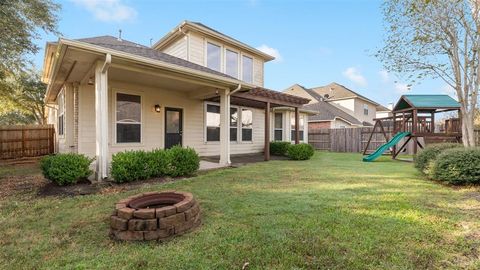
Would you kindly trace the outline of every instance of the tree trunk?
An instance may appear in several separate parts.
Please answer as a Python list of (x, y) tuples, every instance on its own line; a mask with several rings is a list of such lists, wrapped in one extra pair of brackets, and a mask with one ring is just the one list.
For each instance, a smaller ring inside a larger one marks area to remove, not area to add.
[(461, 114), (462, 128), (462, 140), (465, 147), (474, 147), (475, 145), (474, 123), (474, 121), (473, 112), (465, 112)]

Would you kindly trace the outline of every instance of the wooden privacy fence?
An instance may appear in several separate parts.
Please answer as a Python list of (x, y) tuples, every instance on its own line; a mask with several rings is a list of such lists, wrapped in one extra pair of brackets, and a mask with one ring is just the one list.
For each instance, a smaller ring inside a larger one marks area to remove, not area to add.
[[(309, 130), (308, 141), (316, 150), (327, 150), (335, 152), (362, 152), (367, 144), (372, 131), (374, 127), (363, 127), (359, 128), (347, 128), (325, 129), (317, 129)], [(367, 152), (373, 151), (386, 142), (385, 135), (378, 130), (373, 135)], [(391, 130), (385, 130), (389, 139), (391, 136)]]
[(55, 133), (53, 125), (27, 125), (23, 126), (0, 126), (0, 159), (10, 159), (26, 157), (32, 157), (46, 155), (53, 153), (55, 149), (54, 150)]
[[(316, 150), (326, 150), (336, 152), (362, 152), (366, 146), (373, 128), (374, 127), (363, 127), (359, 128), (348, 128), (326, 129), (309, 129), (308, 141)], [(375, 150), (386, 142), (384, 134), (377, 128), (373, 134), (370, 144), (367, 150), (367, 153)], [(476, 129), (475, 133), (476, 146), (480, 146), (480, 129)], [(390, 126), (385, 127), (385, 131), (389, 139), (392, 137), (392, 131)]]

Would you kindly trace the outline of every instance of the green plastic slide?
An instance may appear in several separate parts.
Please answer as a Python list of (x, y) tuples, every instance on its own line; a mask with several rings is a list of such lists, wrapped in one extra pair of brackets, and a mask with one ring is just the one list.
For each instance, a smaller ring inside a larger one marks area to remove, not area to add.
[(382, 155), (385, 151), (394, 146), (402, 139), (411, 134), (410, 132), (399, 132), (389, 141), (378, 148), (371, 154), (363, 158), (364, 163), (365, 162), (369, 162), (373, 161)]

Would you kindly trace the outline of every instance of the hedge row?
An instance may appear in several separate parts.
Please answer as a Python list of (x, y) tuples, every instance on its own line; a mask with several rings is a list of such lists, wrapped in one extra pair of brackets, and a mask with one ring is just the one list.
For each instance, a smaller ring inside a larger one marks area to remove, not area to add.
[(294, 160), (307, 160), (311, 158), (314, 154), (314, 148), (309, 144), (304, 143), (298, 144), (292, 144), (289, 142), (277, 141), (273, 141), (275, 142), (270, 142), (270, 153), (273, 155), (282, 156), (286, 156)]
[(457, 185), (468, 184), (480, 184), (480, 148), (465, 148), (461, 145), (448, 143), (449, 144), (436, 144), (426, 147), (427, 148), (416, 156), (415, 163), (415, 167), (425, 174), (428, 178), (445, 182), (451, 184)]
[(199, 169), (200, 158), (193, 148), (183, 148), (179, 146), (175, 146), (166, 150), (158, 149), (151, 151), (128, 151), (117, 153), (112, 156), (111, 169), (111, 174), (115, 182), (128, 182), (146, 179), (152, 177), (169, 176), (173, 177), (191, 175)]

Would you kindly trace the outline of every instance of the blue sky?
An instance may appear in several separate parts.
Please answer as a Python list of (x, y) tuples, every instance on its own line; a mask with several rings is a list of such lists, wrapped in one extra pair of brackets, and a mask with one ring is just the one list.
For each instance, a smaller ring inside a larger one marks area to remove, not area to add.
[[(193, 1), (115, 0), (66, 0), (61, 2), (59, 30), (67, 38), (79, 38), (103, 35), (118, 35), (118, 29), (122, 29), (122, 38), (149, 46), (151, 38), (154, 43), (183, 20), (198, 21), (254, 47), (264, 49), (276, 55), (279, 59), (265, 64), (265, 87), (276, 90), (282, 90), (295, 83), (310, 87), (320, 86), (335, 81), (385, 105), (396, 101), (401, 94), (406, 93), (418, 94), (423, 93), (447, 93), (448, 89), (443, 81), (430, 79), (414, 86), (408, 91), (405, 83), (394, 74), (387, 74), (378, 60), (372, 56), (376, 49), (382, 46), (383, 28), (381, 9), (381, 1), (368, 0), (314, 1), (265, 1), (261, 0), (229, 1)], [(39, 69), (42, 65), (45, 42), (58, 39), (52, 35), (44, 35), (37, 41), (42, 49), (33, 59)]]

